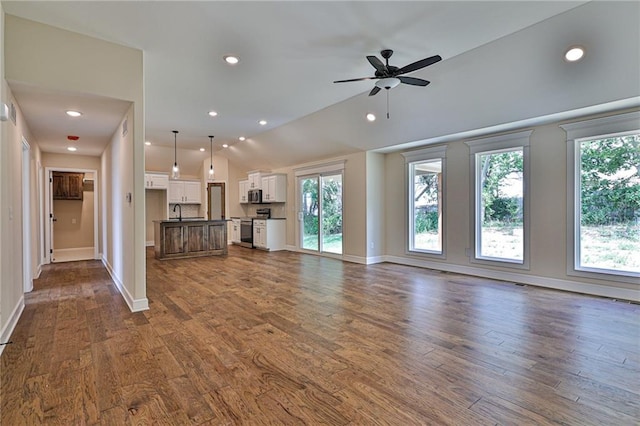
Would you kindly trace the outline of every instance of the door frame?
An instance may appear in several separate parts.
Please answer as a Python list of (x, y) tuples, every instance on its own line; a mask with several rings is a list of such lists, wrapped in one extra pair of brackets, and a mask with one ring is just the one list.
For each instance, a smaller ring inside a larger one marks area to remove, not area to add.
[(210, 221), (211, 219), (211, 187), (221, 187), (221, 199), (222, 207), (221, 205), (222, 215), (221, 219), (225, 221), (226, 215), (226, 184), (223, 180), (219, 182), (208, 182), (207, 185), (206, 195), (207, 197), (207, 216)]
[(53, 193), (52, 188), (53, 184), (52, 175), (53, 171), (65, 172), (92, 173), (94, 177), (94, 196), (93, 203), (94, 227), (94, 259), (100, 260), (98, 231), (99, 227), (98, 218), (98, 206), (100, 198), (98, 179), (98, 170), (93, 169), (55, 167), (45, 167), (45, 179), (50, 180), (45, 183), (45, 198), (47, 201), (45, 204), (45, 219), (49, 225), (45, 227), (46, 236), (43, 242), (46, 255), (46, 264), (52, 263), (51, 259), (53, 252), (53, 219), (52, 215), (53, 201)]
[[(323, 234), (322, 230), (323, 214), (322, 191), (322, 179), (327, 176), (340, 175), (343, 188), (342, 197), (343, 195), (343, 209), (341, 213), (344, 219), (344, 169), (333, 170), (310, 174), (301, 174), (296, 176), (296, 206), (298, 225), (296, 235), (296, 246), (297, 250), (302, 252), (341, 259), (344, 257), (344, 238), (342, 241), (342, 248), (341, 253), (337, 253), (325, 251), (323, 245)], [(306, 179), (316, 179), (318, 186), (318, 250), (312, 250), (303, 248), (304, 228), (304, 221), (301, 203), (302, 190), (302, 186), (301, 182)]]
[(23, 290), (25, 293), (33, 291), (33, 281), (32, 277), (33, 271), (31, 266), (32, 262), (31, 249), (31, 177), (31, 152), (29, 143), (23, 136), (22, 139), (22, 246), (23, 284)]

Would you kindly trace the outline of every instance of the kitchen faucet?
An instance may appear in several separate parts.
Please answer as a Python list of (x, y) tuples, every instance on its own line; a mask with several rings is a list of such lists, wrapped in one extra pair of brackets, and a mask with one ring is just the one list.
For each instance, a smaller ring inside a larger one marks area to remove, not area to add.
[(183, 220), (182, 219), (182, 215), (181, 206), (180, 204), (175, 204), (173, 210), (174, 214), (176, 212), (176, 208), (180, 207), (179, 208), (179, 221)]

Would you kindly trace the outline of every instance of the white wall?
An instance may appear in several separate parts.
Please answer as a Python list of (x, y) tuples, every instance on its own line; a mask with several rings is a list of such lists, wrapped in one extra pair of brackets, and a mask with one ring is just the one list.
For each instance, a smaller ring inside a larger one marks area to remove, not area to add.
[[(0, 122), (0, 342), (7, 342), (24, 307), (24, 275), (33, 278), (38, 276), (41, 256), (42, 238), (39, 225), (42, 219), (38, 210), (38, 169), (41, 164), (41, 154), (37, 143), (25, 122), (20, 108), (12, 94), (6, 80), (2, 79), (0, 86), (0, 101), (9, 105), (13, 104), (16, 108), (16, 124), (11, 121)], [(26, 271), (23, 267), (23, 216), (22, 201), (24, 196), (29, 197), (31, 209), (28, 219), (28, 225), (30, 229), (30, 243), (31, 251)], [(22, 142), (23, 136), (30, 145), (29, 173), (30, 185), (29, 193), (22, 193), (23, 181)], [(4, 70), (4, 13), (0, 13), (0, 69)], [(1, 353), (5, 346), (0, 346)]]

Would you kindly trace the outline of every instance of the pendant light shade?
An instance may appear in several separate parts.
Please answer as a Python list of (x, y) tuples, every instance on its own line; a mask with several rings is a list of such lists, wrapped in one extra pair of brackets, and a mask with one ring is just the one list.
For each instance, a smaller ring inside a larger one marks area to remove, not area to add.
[(177, 130), (173, 130), (174, 136), (174, 164), (172, 168), (172, 179), (178, 179), (180, 176), (179, 168), (177, 162), (177, 136), (178, 132)]
[(213, 179), (214, 177), (213, 155), (212, 152), (212, 141), (214, 137), (215, 136), (209, 135), (210, 141), (210, 164), (209, 175), (209, 179)]

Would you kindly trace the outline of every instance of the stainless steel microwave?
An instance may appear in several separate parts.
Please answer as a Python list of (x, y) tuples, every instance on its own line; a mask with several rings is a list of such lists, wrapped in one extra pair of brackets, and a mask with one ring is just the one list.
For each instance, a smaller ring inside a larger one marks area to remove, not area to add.
[(258, 189), (248, 190), (248, 199), (249, 203), (253, 203), (255, 204), (262, 203), (262, 190)]

